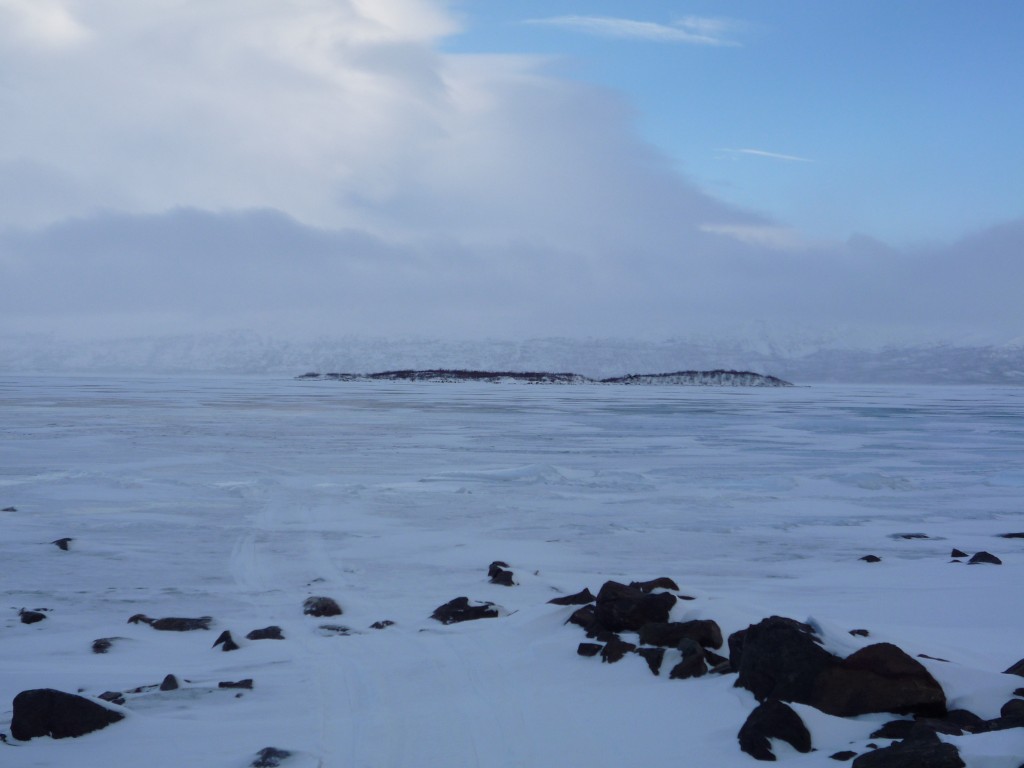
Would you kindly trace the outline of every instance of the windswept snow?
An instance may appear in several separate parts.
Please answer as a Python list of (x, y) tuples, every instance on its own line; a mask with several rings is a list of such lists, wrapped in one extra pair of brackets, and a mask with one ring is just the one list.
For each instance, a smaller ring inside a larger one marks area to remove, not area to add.
[[(594, 768), (756, 765), (737, 745), (736, 733), (756, 702), (727, 675), (680, 681), (652, 675), (635, 655), (613, 665), (575, 655), (583, 633), (564, 622), (573, 608), (547, 605), (550, 598), (618, 580), (671, 576), (693, 600), (676, 603), (672, 620), (715, 619), (727, 635), (772, 614), (813, 621), (837, 653), (884, 641), (949, 662), (922, 660), (955, 705), (992, 717), (1024, 679), (1000, 673), (1024, 655), (1024, 615), (1016, 601), (1024, 565), (1024, 540), (998, 537), (1024, 529), (1020, 467), (1024, 461), (1024, 392), (1011, 388), (847, 387), (796, 388), (552, 387), (468, 383), (457, 387), (353, 381), (342, 387), (313, 386), (285, 378), (5, 378), (0, 380), (0, 509), (2, 563), (0, 631), (0, 731), (8, 733), (12, 699), (21, 690), (48, 687), (90, 695), (156, 685), (170, 672), (183, 682), (176, 692), (149, 689), (127, 697), (125, 720), (81, 738), (0, 744), (3, 766), (121, 765), (246, 767), (268, 745), (294, 753), (282, 767), (586, 766)], [(844, 748), (864, 752), (870, 731), (893, 717), (878, 714), (845, 721), (799, 705), (817, 752), (776, 749), (782, 762), (810, 768), (837, 765), (827, 756)], [(970, 768), (1020, 765), (1024, 728), (981, 736), (952, 737)], [(435, 608), (458, 596), (497, 604), (499, 617), (446, 626), (428, 618)], [(138, 612), (154, 618), (213, 616), (211, 631), (163, 632), (126, 620)], [(318, 595), (334, 597), (345, 613), (325, 620), (303, 615), (303, 600)], [(951, 547), (999, 555), (1002, 566), (949, 563)], [(487, 566), (496, 559), (509, 563), (517, 586), (488, 584)], [(245, 640), (248, 631), (281, 626), (285, 640)], [(228, 629), (242, 648), (226, 654), (211, 645)], [(18, 609), (45, 609), (46, 620), (22, 625)], [(218, 682), (253, 678), (253, 690), (220, 689)], [(98, 638), (113, 638), (107, 654), (91, 653)], [(848, 635), (853, 628), (869, 629), (869, 639)], [(66, 553), (50, 542), (70, 537)]]

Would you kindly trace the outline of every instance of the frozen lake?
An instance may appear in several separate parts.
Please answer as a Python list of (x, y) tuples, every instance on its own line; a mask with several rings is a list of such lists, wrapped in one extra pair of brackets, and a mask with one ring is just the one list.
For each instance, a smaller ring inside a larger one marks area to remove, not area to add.
[[(34, 742), (0, 751), (3, 765), (61, 765), (85, 745), (109, 761), (147, 743), (151, 765), (245, 765), (246, 756), (267, 744), (295, 749), (322, 765), (411, 766), (678, 765), (679, 753), (655, 735), (678, 720), (695, 688), (749, 710), (746, 694), (712, 680), (670, 682), (575, 657), (580, 635), (546, 599), (605, 581), (672, 576), (695, 600), (686, 617), (715, 618), (727, 633), (774, 613), (841, 628), (870, 627), (875, 638), (996, 673), (1024, 656), (1024, 620), (1019, 597), (1024, 541), (997, 537), (1024, 528), (1024, 388), (833, 386), (776, 389), (311, 382), (271, 378), (0, 377), (0, 506), (19, 510), (2, 514), (3, 597), (9, 614), (0, 625), (0, 731), (18, 690), (48, 686), (96, 693), (157, 682), (169, 671), (205, 680), (254, 677), (258, 687), (241, 700), (152, 700), (126, 722), (73, 742)], [(210, 615), (240, 638), (251, 628), (277, 623), (290, 639), (282, 643), (253, 643), (232, 655), (211, 651), (212, 633), (168, 636), (125, 621), (140, 611), (154, 617)], [(599, 725), (619, 701), (642, 702), (648, 694), (676, 709), (633, 726), (652, 740), (629, 750)], [(497, 621), (443, 627), (427, 618), (435, 607), (458, 595), (497, 602), (508, 614)], [(309, 594), (335, 595), (352, 636), (326, 637), (299, 608)], [(754, 764), (733, 746), (742, 714), (722, 725), (714, 764)], [(1000, 555), (1003, 567), (950, 565), (951, 547)], [(495, 558), (511, 564), (518, 587), (488, 585), (486, 567)], [(27, 628), (16, 621), (19, 607), (51, 609), (49, 620)], [(116, 635), (127, 639), (109, 655), (90, 654), (91, 640)], [(826, 754), (792, 757), (801, 765), (828, 765)], [(48, 543), (62, 536), (74, 539), (66, 554)], [(397, 622), (385, 632), (365, 629), (380, 618)], [(858, 560), (868, 553), (883, 558), (876, 566)]]

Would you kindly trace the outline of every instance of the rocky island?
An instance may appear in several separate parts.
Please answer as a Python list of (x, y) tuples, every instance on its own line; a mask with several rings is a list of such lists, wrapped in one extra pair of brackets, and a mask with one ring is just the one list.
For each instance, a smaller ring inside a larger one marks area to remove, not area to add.
[(301, 380), (366, 381), (419, 381), (449, 383), (471, 381), (494, 383), (563, 384), (656, 385), (691, 386), (782, 387), (794, 386), (788, 382), (773, 376), (746, 371), (724, 370), (720, 369), (705, 371), (682, 371), (652, 374), (630, 374), (625, 376), (597, 379), (574, 373), (489, 371), (445, 369), (428, 369), (424, 370), (397, 370), (372, 373), (329, 373), (309, 372), (296, 377)]

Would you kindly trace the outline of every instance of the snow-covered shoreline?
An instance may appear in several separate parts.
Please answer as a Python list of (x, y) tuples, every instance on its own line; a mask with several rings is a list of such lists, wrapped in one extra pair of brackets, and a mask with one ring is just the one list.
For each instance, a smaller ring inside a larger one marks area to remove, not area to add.
[[(615, 581), (671, 576), (689, 598), (671, 607), (672, 621), (715, 620), (726, 636), (774, 614), (812, 623), (831, 652), (845, 655), (874, 642), (893, 642), (927, 667), (954, 706), (992, 719), (1024, 679), (1001, 673), (1024, 655), (1024, 621), (1013, 600), (1024, 563), (1024, 540), (999, 537), (1023, 529), (1024, 402), (1016, 389), (992, 387), (834, 387), (757, 389), (588, 388), (586, 397), (566, 397), (563, 388), (509, 386), (409, 387), (390, 382), (354, 382), (340, 389), (272, 378), (0, 378), (0, 509), (0, 518), (7, 618), (0, 622), (0, 731), (8, 733), (11, 703), (20, 690), (55, 688), (94, 697), (106, 691), (127, 691), (124, 720), (78, 739), (37, 739), (0, 747), (5, 766), (129, 764), (143, 756), (151, 768), (185, 764), (247, 766), (264, 746), (293, 752), (285, 766), (621, 765), (756, 765), (737, 745), (737, 731), (757, 702), (728, 675), (672, 681), (632, 653), (613, 665), (576, 655), (581, 629), (565, 622), (575, 608), (548, 604), (549, 599)], [(804, 755), (777, 743), (779, 760), (810, 768), (837, 764), (828, 755), (846, 748), (861, 753), (890, 714), (837, 718), (797, 703), (817, 751)], [(1024, 728), (959, 737), (946, 736), (972, 768), (1018, 768)], [(459, 595), (500, 606), (498, 618), (445, 626), (429, 617), (437, 607)], [(161, 632), (134, 615), (212, 618), (210, 631)], [(337, 599), (345, 613), (326, 619), (303, 614), (303, 601), (319, 594)], [(997, 554), (1003, 565), (950, 563), (951, 548)], [(516, 586), (491, 584), (486, 567), (494, 560), (507, 562)], [(249, 640), (251, 630), (280, 626), (285, 640)], [(240, 649), (226, 654), (212, 643), (227, 629)], [(21, 624), (20, 608), (46, 613), (39, 623)], [(157, 688), (168, 673), (182, 682), (176, 691)], [(99, 638), (114, 638), (107, 654), (91, 650)], [(217, 685), (252, 678), (252, 690)], [(67, 552), (51, 542), (70, 538)]]

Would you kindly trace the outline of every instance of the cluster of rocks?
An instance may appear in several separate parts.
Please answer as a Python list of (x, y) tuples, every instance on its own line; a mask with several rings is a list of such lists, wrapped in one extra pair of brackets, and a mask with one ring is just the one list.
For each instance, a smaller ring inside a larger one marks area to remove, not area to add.
[[(939, 740), (938, 734), (971, 734), (1024, 727), (1024, 687), (1014, 692), (1018, 697), (1004, 704), (999, 718), (985, 720), (965, 710), (949, 710), (943, 688), (920, 662), (892, 643), (874, 643), (843, 658), (827, 650), (812, 625), (773, 615), (734, 633), (727, 638), (728, 658), (715, 653), (724, 645), (721, 630), (714, 620), (669, 621), (670, 611), (679, 599), (685, 599), (671, 579), (663, 578), (645, 582), (606, 582), (595, 597), (589, 590), (548, 601), (557, 605), (580, 605), (566, 621), (581, 627), (592, 642), (580, 642), (577, 654), (601, 658), (604, 663), (616, 663), (630, 653), (641, 656), (656, 676), (670, 650), (678, 660), (668, 676), (672, 679), (686, 679), (711, 674), (736, 674), (735, 686), (749, 690), (759, 702), (737, 734), (741, 750), (760, 760), (775, 760), (770, 739), (780, 739), (802, 753), (812, 750), (811, 735), (791, 703), (804, 704), (836, 717), (852, 717), (872, 713), (891, 713), (902, 716), (869, 736), (894, 740), (890, 745), (859, 754), (850, 750), (832, 755), (837, 760), (853, 760), (855, 768), (902, 768), (919, 765), (940, 768), (964, 766), (955, 747)], [(1005, 672), (1024, 676), (1023, 659)], [(851, 634), (868, 637), (867, 630), (852, 630)]]
[[(1002, 565), (1002, 559), (986, 551), (978, 551), (971, 555), (958, 548), (953, 548), (950, 555), (952, 563), (962, 563), (964, 558), (969, 558), (968, 564), (972, 565), (983, 564)], [(872, 553), (859, 558), (859, 560), (870, 563), (877, 563), (883, 559)], [(899, 534), (897, 538), (908, 539), (928, 539), (926, 534)], [(1005, 538), (1016, 538), (1017, 534), (1001, 534)]]

